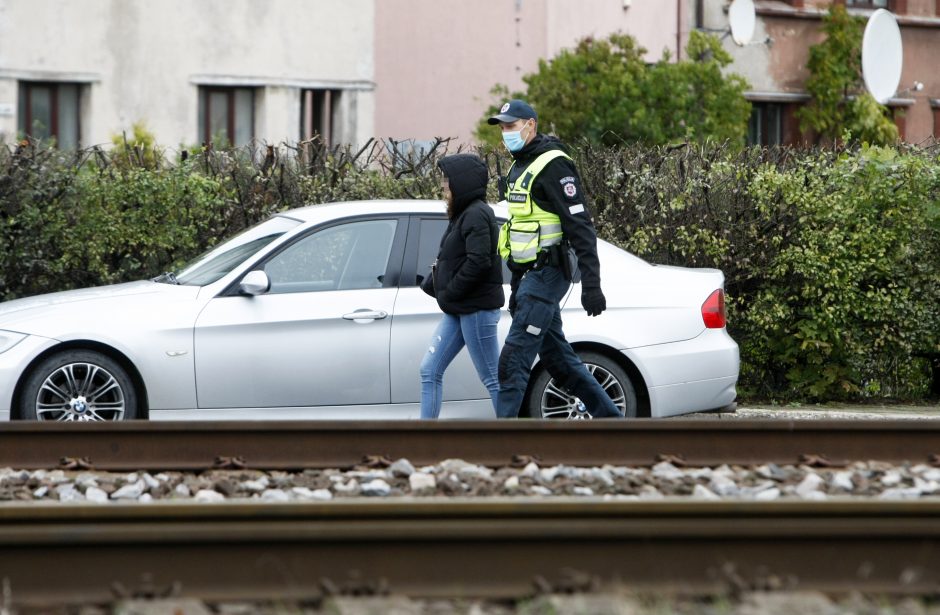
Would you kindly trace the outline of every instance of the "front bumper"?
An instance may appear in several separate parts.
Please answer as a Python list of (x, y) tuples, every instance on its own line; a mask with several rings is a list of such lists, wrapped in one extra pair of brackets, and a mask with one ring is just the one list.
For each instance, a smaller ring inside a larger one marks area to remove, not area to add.
[(13, 394), (17, 383), (27, 366), (41, 353), (57, 344), (56, 340), (34, 335), (30, 335), (5, 352), (0, 353), (0, 421), (9, 420), (11, 415)]
[(738, 346), (724, 329), (706, 329), (697, 337), (679, 342), (635, 348), (624, 351), (640, 370), (646, 382), (650, 400), (651, 417), (658, 418), (723, 407), (734, 401), (736, 397), (736, 387), (740, 366)]

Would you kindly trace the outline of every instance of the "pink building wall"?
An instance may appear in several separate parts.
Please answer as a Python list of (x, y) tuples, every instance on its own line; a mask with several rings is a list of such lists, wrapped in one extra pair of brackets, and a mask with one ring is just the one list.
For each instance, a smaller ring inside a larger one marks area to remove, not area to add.
[(619, 30), (634, 35), (646, 50), (649, 62), (659, 60), (665, 47), (675, 56), (679, 39), (683, 48), (688, 35), (677, 24), (689, 24), (682, 1), (666, 0), (377, 0), (375, 32), (376, 136), (423, 140), (440, 136), (457, 138), (460, 142), (470, 142), (475, 125), (492, 100), (489, 90), (497, 83), (507, 84), (511, 90), (522, 89), (522, 76), (537, 69), (539, 58), (552, 58), (560, 49), (572, 47), (584, 36), (604, 37)]

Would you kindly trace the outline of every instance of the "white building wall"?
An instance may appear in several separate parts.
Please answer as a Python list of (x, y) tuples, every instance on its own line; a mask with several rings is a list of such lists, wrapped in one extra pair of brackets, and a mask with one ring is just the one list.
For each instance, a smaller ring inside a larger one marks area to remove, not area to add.
[(0, 138), (10, 142), (16, 135), (17, 80), (79, 81), (88, 84), (82, 120), (82, 145), (110, 143), (111, 136), (142, 120), (166, 147), (199, 143), (197, 110), (199, 85), (251, 86), (260, 88), (255, 107), (255, 138), (269, 143), (300, 138), (300, 89), (325, 87), (349, 90), (364, 112), (343, 119), (345, 140), (359, 144), (374, 134), (373, 99), (374, 0), (0, 0)]

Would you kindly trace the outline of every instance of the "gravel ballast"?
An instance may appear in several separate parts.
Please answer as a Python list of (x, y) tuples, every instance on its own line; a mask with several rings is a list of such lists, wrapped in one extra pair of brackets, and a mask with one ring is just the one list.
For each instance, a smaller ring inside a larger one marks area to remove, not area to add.
[(193, 598), (136, 599), (119, 600), (105, 605), (71, 605), (60, 610), (26, 608), (10, 612), (17, 615), (81, 613), (85, 615), (162, 615), (168, 613), (183, 615), (278, 615), (286, 613), (309, 615), (619, 615), (810, 615), (940, 615), (940, 606), (935, 597), (889, 596), (869, 596), (856, 592), (836, 596), (806, 591), (781, 591), (777, 592), (751, 592), (713, 596), (644, 595), (627, 592), (606, 592), (568, 595), (548, 594), (498, 602), (472, 599), (448, 600), (413, 599), (401, 596), (346, 597), (342, 596), (320, 597), (301, 602), (282, 601), (260, 602), (204, 602)]
[(300, 472), (240, 470), (211, 470), (199, 473), (167, 472), (162, 473), (0, 469), (0, 501), (119, 502), (148, 502), (158, 500), (191, 500), (197, 502), (257, 501), (275, 503), (299, 501), (316, 502), (353, 498), (436, 497), (598, 497), (621, 500), (653, 500), (678, 497), (699, 500), (820, 500), (849, 497), (887, 499), (914, 499), (940, 495), (940, 468), (923, 464), (899, 465), (880, 462), (857, 462), (845, 467), (818, 468), (805, 465), (782, 465), (686, 467), (663, 461), (651, 467), (603, 466), (599, 467), (539, 466), (534, 460), (521, 467), (490, 468), (451, 458), (433, 466), (415, 467), (406, 459), (399, 459), (384, 467), (371, 468), (308, 470)]

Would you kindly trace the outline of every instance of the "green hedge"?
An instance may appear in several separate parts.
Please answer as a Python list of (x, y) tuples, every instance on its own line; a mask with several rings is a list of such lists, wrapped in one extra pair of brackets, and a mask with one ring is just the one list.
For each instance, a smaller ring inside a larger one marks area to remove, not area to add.
[(930, 150), (867, 148), (839, 151), (697, 148), (691, 146), (668, 150), (583, 151), (581, 161), (598, 214), (602, 236), (653, 262), (719, 268), (725, 272), (730, 314), (729, 330), (742, 347), (742, 393), (759, 398), (821, 400), (873, 398), (922, 398), (930, 392), (931, 360), (940, 354), (940, 233), (937, 222), (940, 191), (940, 162)]
[[(940, 226), (940, 160), (931, 148), (859, 148), (839, 150), (743, 149), (717, 145), (690, 145), (653, 148), (634, 146), (604, 147), (583, 143), (574, 148), (601, 236), (652, 262), (723, 269), (729, 301), (729, 330), (742, 348), (741, 394), (754, 398), (788, 400), (923, 398), (930, 391), (930, 358), (940, 356)], [(150, 277), (181, 264), (215, 242), (278, 211), (306, 204), (369, 198), (439, 198), (435, 162), (449, 147), (441, 140), (428, 151), (402, 155), (394, 144), (371, 142), (359, 150), (305, 146), (150, 155), (125, 148), (65, 152), (24, 144), (0, 148), (0, 301), (51, 291)], [(501, 152), (485, 151), (492, 170), (509, 167)]]

